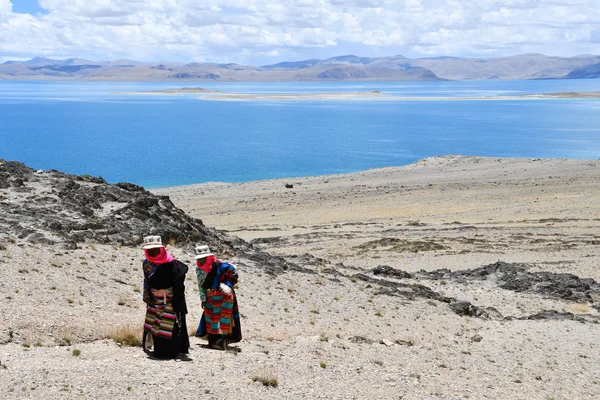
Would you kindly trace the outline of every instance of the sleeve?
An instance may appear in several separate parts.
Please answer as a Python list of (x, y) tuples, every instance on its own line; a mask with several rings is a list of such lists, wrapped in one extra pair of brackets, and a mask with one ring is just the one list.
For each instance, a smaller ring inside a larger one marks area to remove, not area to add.
[(235, 287), (234, 286), (238, 281), (238, 274), (237, 269), (234, 264), (227, 263), (222, 264), (225, 269), (222, 274), (222, 282), (224, 283), (231, 288)]
[(173, 285), (173, 305), (175, 312), (187, 314), (187, 309), (185, 299), (185, 276), (188, 270), (188, 266), (180, 261), (175, 260), (173, 264), (173, 277), (172, 281)]
[(206, 272), (199, 268), (196, 268), (197, 282), (201, 301), (204, 302), (206, 301), (206, 289), (203, 288), (203, 284), (205, 279), (207, 275)]
[(146, 276), (146, 269), (147, 267), (145, 261), (142, 266), (143, 272), (144, 272), (143, 287), (143, 292), (142, 296), (144, 303), (145, 303), (150, 306), (152, 305), (152, 298), (150, 294), (150, 286), (148, 282), (148, 280)]

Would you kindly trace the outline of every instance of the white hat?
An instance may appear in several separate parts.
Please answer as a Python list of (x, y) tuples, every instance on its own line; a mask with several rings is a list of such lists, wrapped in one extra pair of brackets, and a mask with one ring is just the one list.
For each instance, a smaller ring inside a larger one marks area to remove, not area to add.
[(146, 236), (148, 237), (144, 237), (144, 240), (142, 245), (142, 249), (148, 249), (164, 247), (160, 236)]
[(207, 245), (199, 245), (195, 247), (196, 257), (195, 255), (195, 260), (207, 257), (213, 255)]

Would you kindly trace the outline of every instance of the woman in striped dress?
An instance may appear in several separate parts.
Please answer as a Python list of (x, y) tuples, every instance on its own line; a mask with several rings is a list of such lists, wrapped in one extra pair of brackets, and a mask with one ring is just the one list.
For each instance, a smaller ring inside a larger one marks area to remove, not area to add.
[[(187, 265), (175, 259), (166, 250), (159, 236), (147, 236), (142, 247), (146, 256), (143, 262), (144, 282), (144, 288), (143, 299), (147, 306), (146, 316), (144, 326), (144, 344), (153, 342), (153, 356), (162, 359), (172, 359), (177, 357), (179, 353), (187, 354), (189, 350), (189, 340), (186, 323), (187, 308), (185, 298), (185, 276), (188, 270)], [(146, 350), (151, 346), (144, 346)]]
[(204, 311), (197, 330), (197, 336), (206, 337), (210, 347), (223, 350), (231, 343), (239, 342), (242, 338), (237, 298), (234, 287), (238, 280), (238, 274), (235, 265), (216, 259), (207, 246), (203, 245), (196, 248), (197, 275), (202, 305)]

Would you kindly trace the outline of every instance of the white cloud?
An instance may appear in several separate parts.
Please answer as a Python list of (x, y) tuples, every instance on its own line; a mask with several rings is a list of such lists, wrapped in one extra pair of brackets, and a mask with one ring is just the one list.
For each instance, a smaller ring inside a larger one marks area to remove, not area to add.
[(8, 17), (12, 10), (12, 4), (10, 0), (0, 0), (0, 22), (4, 18)]
[(351, 49), (364, 49), (372, 55), (401, 54), (413, 57), (426, 55), (485, 56), (498, 56), (530, 52), (561, 55), (598, 52), (597, 46), (600, 29), (600, 8), (595, 0), (365, 0), (129, 0), (38, 0), (48, 14), (32, 15), (13, 13), (10, 0), (0, 0), (0, 55), (1, 59), (31, 57), (39, 55), (53, 57), (82, 57), (91, 59), (130, 58), (145, 60), (175, 60), (186, 61), (207, 59), (225, 62), (266, 63), (289, 60), (312, 54), (335, 56), (349, 53)]

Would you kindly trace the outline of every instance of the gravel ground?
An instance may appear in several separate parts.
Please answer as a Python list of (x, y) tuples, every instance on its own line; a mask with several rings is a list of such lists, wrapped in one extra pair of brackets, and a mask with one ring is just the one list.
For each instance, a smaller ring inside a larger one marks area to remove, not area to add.
[[(244, 340), (229, 351), (205, 349), (203, 340), (193, 337), (190, 359), (162, 361), (151, 359), (138, 347), (120, 345), (113, 340), (118, 329), (129, 331), (139, 338), (143, 319), (141, 253), (139, 249), (86, 243), (73, 251), (15, 240), (0, 244), (0, 287), (4, 301), (4, 322), (0, 331), (0, 383), (7, 398), (138, 398), (159, 397), (221, 399), (319, 398), (324, 399), (595, 399), (600, 397), (600, 329), (597, 297), (586, 303), (499, 288), (494, 280), (468, 282), (402, 280), (407, 284), (422, 284), (437, 292), (482, 307), (493, 307), (513, 319), (458, 316), (446, 302), (419, 297), (390, 295), (379, 285), (356, 278), (382, 263), (408, 271), (475, 268), (498, 261), (526, 263), (532, 271), (566, 272), (598, 280), (600, 194), (598, 161), (528, 160), (449, 157), (424, 160), (411, 166), (344, 175), (234, 184), (209, 184), (155, 191), (170, 196), (176, 205), (210, 225), (255, 242), (258, 247), (296, 262), (305, 269), (271, 276), (244, 258), (233, 259), (240, 269), (239, 298)], [(194, 332), (201, 310), (194, 271), (187, 279), (188, 327)], [(566, 319), (520, 320), (545, 309), (585, 318), (584, 323)], [(192, 267), (190, 249), (170, 246), (169, 251)]]

